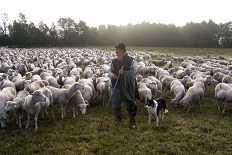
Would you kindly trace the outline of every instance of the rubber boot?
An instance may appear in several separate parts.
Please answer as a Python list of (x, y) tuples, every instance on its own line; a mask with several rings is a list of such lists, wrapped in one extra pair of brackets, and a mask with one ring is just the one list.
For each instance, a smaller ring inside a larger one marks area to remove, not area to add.
[(115, 120), (116, 124), (119, 124), (121, 121), (121, 109), (115, 109)]
[(134, 116), (130, 114), (129, 117), (130, 115), (130, 129), (133, 129), (131, 130), (136, 129), (136, 125), (135, 116)]

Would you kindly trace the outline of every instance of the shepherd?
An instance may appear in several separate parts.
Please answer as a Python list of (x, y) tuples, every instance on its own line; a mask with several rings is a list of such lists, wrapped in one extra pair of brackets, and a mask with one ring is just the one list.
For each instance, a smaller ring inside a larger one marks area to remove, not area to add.
[[(115, 118), (116, 124), (120, 124), (122, 120), (121, 113), (121, 107), (123, 101), (126, 105), (127, 110), (129, 114), (130, 120), (130, 126), (131, 130), (136, 128), (136, 123), (135, 119), (137, 112), (136, 99), (139, 99), (138, 91), (137, 86), (136, 79), (137, 67), (137, 63), (134, 58), (130, 57), (126, 51), (126, 47), (124, 43), (119, 43), (115, 48), (116, 55), (117, 57), (112, 60), (110, 69), (109, 73), (111, 78), (112, 88), (116, 87), (112, 94), (112, 99), (111, 99), (115, 113)], [(117, 78), (119, 78), (117, 83), (116, 84)]]

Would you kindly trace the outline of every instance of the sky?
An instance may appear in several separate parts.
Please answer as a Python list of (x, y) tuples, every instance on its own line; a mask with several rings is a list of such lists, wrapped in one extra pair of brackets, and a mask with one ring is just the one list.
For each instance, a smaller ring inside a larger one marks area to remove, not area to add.
[(232, 13), (231, 8), (232, 4), (232, 0), (0, 0), (0, 14), (7, 13), (9, 19), (8, 23), (13, 23), (13, 20), (19, 20), (19, 12), (23, 13), (26, 17), (28, 22), (30, 21), (38, 25), (41, 20), (49, 26), (54, 22), (56, 23), (59, 19), (69, 17), (73, 19), (77, 22), (81, 20), (85, 21), (88, 26), (97, 27), (100, 25), (109, 25), (107, 24), (118, 25), (137, 24), (143, 22), (143, 21), (153, 23), (173, 24), (177, 26), (184, 26), (188, 22), (195, 22), (197, 23), (211, 19), (217, 24), (232, 21)]

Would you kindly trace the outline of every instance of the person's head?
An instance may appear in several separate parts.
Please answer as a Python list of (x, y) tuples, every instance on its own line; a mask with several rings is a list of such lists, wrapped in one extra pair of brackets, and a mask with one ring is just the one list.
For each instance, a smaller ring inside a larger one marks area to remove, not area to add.
[(122, 59), (126, 53), (126, 48), (125, 44), (122, 43), (118, 44), (116, 47), (115, 45), (116, 51), (115, 49), (116, 53), (118, 59)]

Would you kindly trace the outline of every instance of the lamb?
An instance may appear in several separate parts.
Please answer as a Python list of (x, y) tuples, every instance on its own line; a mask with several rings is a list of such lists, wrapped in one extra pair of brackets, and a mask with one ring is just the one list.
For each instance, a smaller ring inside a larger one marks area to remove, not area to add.
[(145, 83), (141, 82), (138, 82), (137, 87), (138, 85), (138, 90), (140, 98), (141, 103), (142, 103), (144, 106), (147, 100), (148, 99), (152, 99), (152, 94), (151, 90), (147, 87)]
[(167, 63), (166, 62), (164, 58), (161, 60), (153, 60), (152, 63), (157, 66), (163, 66)]
[(154, 96), (154, 93), (157, 93), (157, 95), (159, 98), (162, 93), (162, 85), (160, 81), (156, 78), (153, 76), (148, 76), (148, 80), (149, 78), (153, 83), (153, 87), (150, 87), (151, 90)]
[(6, 112), (10, 111), (14, 111), (14, 112), (16, 119), (16, 125), (18, 125), (21, 129), (21, 125), (22, 111), (23, 113), (22, 108), (22, 106), (24, 102), (26, 97), (29, 95), (30, 95), (28, 91), (22, 90), (21, 92), (20, 90), (16, 97), (13, 101), (9, 101), (7, 102), (5, 108), (4, 106), (4, 111)]
[(216, 86), (218, 83), (218, 81), (214, 79), (213, 78), (213, 77), (209, 75), (204, 78), (202, 77), (198, 77), (197, 79), (190, 81), (187, 82), (185, 86), (186, 89), (189, 89), (192, 85), (193, 87), (193, 83), (194, 85), (195, 81), (198, 81), (203, 82), (205, 89), (210, 85)]
[(33, 75), (31, 79), (31, 82), (43, 80), (42, 79), (39, 75), (35, 74), (37, 75)]
[(90, 67), (86, 67), (84, 71), (84, 73), (83, 73), (85, 78), (92, 78), (93, 74), (93, 72)]
[(7, 79), (6, 79), (2, 81), (1, 89), (8, 87), (10, 87), (16, 89), (15, 84), (9, 80)]
[(162, 76), (166, 76), (164, 75), (169, 76), (170, 76), (170, 73), (166, 70), (164, 70), (160, 68), (159, 67), (156, 71), (156, 75), (155, 75), (157, 79), (159, 79), (161, 81)]
[(0, 90), (0, 121), (2, 128), (5, 128), (6, 127), (6, 123), (7, 119), (6, 114), (4, 110), (5, 105), (7, 101), (11, 101), (15, 98), (16, 94), (16, 93), (15, 89), (14, 89), (10, 87), (8, 87), (4, 88), (1, 92)]
[(170, 90), (171, 88), (171, 82), (176, 79), (170, 76), (165, 75), (165, 76), (162, 77), (160, 81), (161, 81), (162, 85), (162, 91), (165, 92), (166, 90)]
[(45, 88), (41, 88), (30, 95), (28, 95), (25, 99), (24, 103), (23, 104), (23, 108), (27, 113), (28, 116), (27, 121), (26, 128), (30, 127), (29, 126), (30, 118), (30, 114), (34, 114), (35, 130), (36, 131), (38, 130), (38, 126), (37, 122), (39, 113), (41, 113), (46, 112), (50, 105), (52, 110), (52, 115), (54, 119), (53, 106), (52, 107), (53, 103), (52, 93), (49, 89), (44, 87)]
[(103, 105), (104, 107), (104, 103), (106, 99), (107, 95), (111, 94), (110, 93), (111, 82), (110, 79), (104, 78), (98, 78), (96, 87), (98, 92), (101, 94), (102, 98)]
[(154, 115), (156, 116), (156, 125), (158, 128), (159, 118), (159, 112), (160, 110), (162, 114), (161, 115), (162, 122), (164, 118), (164, 113), (167, 112), (166, 107), (166, 100), (162, 98), (157, 98), (159, 99), (155, 100), (153, 98), (151, 99), (147, 99), (146, 106), (145, 106), (149, 114), (148, 123), (149, 126), (151, 122), (151, 116)]
[(31, 80), (31, 79), (33, 76), (31, 72), (27, 72), (25, 75), (25, 79), (27, 80)]
[(13, 80), (15, 81), (14, 84), (15, 82), (16, 91), (18, 92), (24, 89), (25, 87), (24, 83), (25, 79), (20, 78), (22, 79), (20, 79), (18, 78)]
[(23, 77), (27, 71), (27, 66), (25, 64), (21, 64), (18, 70), (19, 74), (20, 73)]
[(197, 81), (195, 82), (194, 82), (193, 86), (189, 88), (189, 89), (186, 93), (184, 97), (180, 102), (181, 105), (185, 108), (187, 105), (188, 107), (188, 112), (190, 112), (190, 104), (194, 101), (198, 101), (200, 109), (201, 109), (201, 102), (204, 95), (204, 92), (205, 88), (203, 82)]
[(64, 76), (63, 72), (58, 72), (57, 82), (59, 86), (60, 85), (63, 86), (64, 84)]
[(168, 60), (167, 67), (169, 69), (173, 68), (173, 64), (174, 60), (172, 58), (169, 62)]
[(83, 115), (84, 114), (86, 113), (86, 109), (89, 104), (86, 104), (81, 92), (78, 90), (71, 99), (70, 102), (71, 103), (73, 104), (73, 116), (75, 119), (77, 112), (77, 107), (79, 106), (80, 109)]
[(228, 75), (225, 75), (222, 80), (223, 83), (232, 83), (232, 77)]
[(62, 113), (61, 115), (61, 119), (62, 118), (66, 117), (66, 105), (75, 93), (76, 91), (81, 90), (85, 88), (84, 85), (81, 84), (77, 82), (72, 85), (72, 86), (67, 89), (59, 89), (51, 86), (47, 86), (45, 87), (49, 89), (50, 90), (51, 90), (53, 98), (53, 102), (56, 103), (60, 104)]
[(171, 100), (172, 105), (177, 105), (184, 96), (185, 94), (185, 88), (183, 84), (177, 79), (176, 79), (172, 81), (171, 84), (171, 89), (170, 91), (173, 95), (174, 93), (175, 98)]
[(64, 82), (63, 80), (63, 85), (72, 84), (76, 82), (76, 77), (74, 76), (70, 76), (72, 77), (65, 77)]
[[(91, 87), (93, 94), (94, 95), (96, 95), (96, 92), (95, 87), (93, 83), (93, 79), (95, 79), (94, 75), (91, 80), (91, 78), (85, 79), (80, 79), (78, 82), (84, 85), (86, 85), (86, 84)], [(104, 78), (107, 79), (109, 78)], [(99, 82), (99, 81), (98, 80), (98, 82)]]
[(24, 83), (24, 90), (28, 91), (30, 94), (39, 89), (46, 86), (44, 84), (42, 81), (36, 81), (31, 83), (29, 80), (25, 80)]
[(141, 82), (143, 78), (143, 76), (142, 75), (138, 75), (137, 78), (136, 82), (137, 80), (137, 82)]
[(228, 74), (230, 72), (227, 70), (225, 70), (221, 68), (214, 68), (213, 70), (213, 74), (218, 73), (219, 72), (224, 74)]
[(88, 105), (90, 100), (93, 96), (93, 91), (91, 87), (89, 85), (85, 84), (84, 83), (85, 88), (81, 90), (80, 91), (84, 99), (85, 103), (88, 103)]
[(49, 85), (57, 88), (60, 88), (59, 84), (57, 82), (56, 78), (55, 78), (52, 76), (46, 76), (44, 80), (48, 81)]
[(188, 82), (192, 80), (190, 76), (184, 76), (183, 79), (179, 79), (180, 82), (185, 86)]
[(222, 80), (226, 75), (226, 74), (219, 72), (218, 72), (214, 74), (213, 77), (213, 78), (219, 82), (220, 84), (222, 81)]
[(218, 84), (215, 88), (215, 96), (217, 100), (218, 104), (218, 110), (220, 113), (221, 109), (220, 111), (220, 106), (221, 102), (225, 102), (224, 105), (223, 113), (225, 113), (225, 110), (226, 106), (230, 103), (228, 102), (232, 102), (232, 86), (231, 84), (222, 83)]
[(178, 70), (176, 73), (176, 75), (178, 79), (182, 79), (184, 76), (189, 75), (190, 75), (191, 71), (189, 68), (184, 69), (186, 70)]

